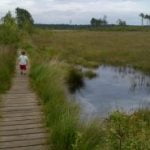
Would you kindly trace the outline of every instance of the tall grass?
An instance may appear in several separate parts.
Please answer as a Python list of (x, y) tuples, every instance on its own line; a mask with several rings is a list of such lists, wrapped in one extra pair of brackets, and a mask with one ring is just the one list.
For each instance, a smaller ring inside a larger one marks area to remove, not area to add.
[(46, 120), (47, 126), (49, 129), (50, 138), (49, 139), (51, 146), (52, 149), (60, 150), (68, 150), (72, 149), (72, 144), (74, 144), (76, 136), (76, 133), (78, 121), (77, 109), (75, 105), (68, 101), (66, 101), (66, 96), (64, 86), (64, 80), (63, 80), (65, 72), (64, 66), (56, 61), (49, 61), (51, 62), (43, 63), (36, 63), (32, 65), (31, 72), (32, 84), (33, 82), (34, 87), (38, 93), (41, 98), (44, 108), (46, 116)]
[(15, 61), (16, 56), (16, 52), (12, 47), (6, 46), (0, 46), (0, 93), (5, 91), (6, 90), (10, 87), (11, 79), (12, 75), (14, 71)]

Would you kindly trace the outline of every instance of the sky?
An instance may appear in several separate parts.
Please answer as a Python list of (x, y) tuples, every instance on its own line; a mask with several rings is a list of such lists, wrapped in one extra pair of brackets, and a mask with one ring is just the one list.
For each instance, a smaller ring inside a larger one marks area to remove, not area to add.
[(14, 11), (16, 7), (18, 7), (26, 9), (31, 13), (36, 23), (53, 24), (70, 24), (68, 23), (77, 24), (89, 24), (92, 17), (98, 18), (102, 18), (105, 14), (109, 23), (114, 23), (114, 25), (119, 18), (126, 21), (128, 25), (129, 24), (133, 25), (137, 25), (141, 24), (141, 21), (139, 15), (141, 12), (145, 13), (150, 14), (150, 0), (0, 0), (0, 17), (4, 16), (10, 9), (14, 15)]

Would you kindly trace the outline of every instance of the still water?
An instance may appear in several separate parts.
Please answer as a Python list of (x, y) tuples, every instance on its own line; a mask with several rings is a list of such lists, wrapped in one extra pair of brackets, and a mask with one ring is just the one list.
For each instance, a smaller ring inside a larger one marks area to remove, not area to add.
[(128, 67), (127, 68), (119, 67), (105, 66), (101, 66), (96, 70), (94, 71), (99, 75), (95, 78), (91, 80), (86, 78), (84, 82), (85, 82), (85, 86), (79, 90), (76, 91), (74, 95), (76, 100), (78, 101), (82, 109), (82, 114), (89, 117), (105, 117), (111, 113), (112, 111), (119, 110), (124, 111), (128, 113), (132, 112), (142, 107), (149, 107), (150, 105), (150, 77), (141, 72)]

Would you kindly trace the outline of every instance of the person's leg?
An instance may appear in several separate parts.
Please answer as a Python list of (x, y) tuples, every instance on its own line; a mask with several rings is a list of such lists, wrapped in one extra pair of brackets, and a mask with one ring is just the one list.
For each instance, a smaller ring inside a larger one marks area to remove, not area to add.
[(25, 64), (23, 68), (23, 73), (25, 76), (27, 68)]
[(20, 65), (20, 73), (22, 76), (23, 72), (23, 67), (24, 66)]

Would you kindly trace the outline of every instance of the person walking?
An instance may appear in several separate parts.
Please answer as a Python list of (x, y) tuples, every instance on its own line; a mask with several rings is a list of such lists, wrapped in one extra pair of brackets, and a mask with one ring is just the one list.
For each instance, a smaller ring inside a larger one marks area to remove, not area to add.
[(27, 68), (29, 61), (28, 57), (27, 57), (25, 52), (23, 51), (22, 50), (21, 54), (18, 59), (19, 63), (20, 71), (21, 75), (25, 75), (27, 70)]

